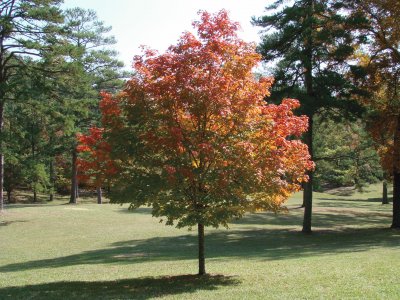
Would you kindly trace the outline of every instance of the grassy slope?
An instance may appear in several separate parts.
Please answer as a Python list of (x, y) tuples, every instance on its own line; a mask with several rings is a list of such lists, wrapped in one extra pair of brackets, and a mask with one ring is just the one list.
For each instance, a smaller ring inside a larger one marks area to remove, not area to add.
[(91, 299), (145, 299), (161, 297), (171, 299), (283, 299), (319, 298), (400, 299), (400, 286), (397, 281), (400, 264), (400, 232), (387, 229), (390, 225), (391, 206), (382, 206), (379, 202), (379, 192), (373, 190), (366, 193), (343, 197), (316, 193), (313, 221), (314, 233), (308, 237), (300, 233), (303, 209), (299, 209), (300, 195), (295, 195), (288, 203), (291, 212), (282, 216), (266, 213), (250, 214), (233, 224), (230, 229), (206, 230), (206, 268), (211, 275), (203, 279), (186, 274), (195, 274), (197, 270), (195, 233), (164, 226), (150, 216), (150, 209), (144, 208), (128, 213), (127, 208), (114, 205), (79, 204), (75, 206), (63, 205), (61, 201), (50, 204), (16, 205), (9, 207), (6, 213), (0, 216), (0, 299)]

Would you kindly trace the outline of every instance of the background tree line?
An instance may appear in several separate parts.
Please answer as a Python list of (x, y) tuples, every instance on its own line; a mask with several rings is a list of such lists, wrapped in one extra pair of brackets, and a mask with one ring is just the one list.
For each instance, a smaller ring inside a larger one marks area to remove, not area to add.
[(3, 189), (7, 191), (7, 201), (13, 202), (12, 191), (19, 187), (29, 188), (33, 193), (33, 201), (37, 201), (37, 192), (47, 192), (51, 201), (55, 192), (71, 192), (71, 202), (76, 202), (77, 191), (76, 148), (76, 135), (99, 121), (98, 101), (100, 90), (114, 91), (122, 87), (124, 77), (123, 64), (117, 57), (117, 52), (110, 47), (117, 41), (109, 33), (111, 29), (98, 19), (94, 11), (77, 8), (61, 10), (60, 6), (62, 1), (57, 0), (35, 1), (10, 0), (1, 2), (0, 7), (0, 138), (0, 205), (3, 209)]
[[(279, 101), (285, 97), (298, 98), (302, 104), (297, 113), (309, 116), (309, 131), (304, 137), (316, 165), (315, 171), (308, 174), (310, 181), (304, 185), (304, 197), (305, 215), (303, 229), (306, 233), (311, 230), (312, 191), (330, 187), (353, 185), (359, 188), (366, 184), (388, 178), (394, 178), (396, 217), (398, 209), (399, 186), (398, 158), (398, 100), (399, 29), (396, 20), (399, 14), (399, 4), (395, 1), (333, 1), (300, 0), (288, 2), (278, 1), (266, 9), (268, 15), (253, 19), (254, 24), (265, 28), (262, 42), (258, 48), (265, 61), (275, 65), (271, 73), (275, 78), (270, 101)], [(96, 13), (78, 8), (66, 10), (60, 8), (61, 1), (34, 1), (10, 0), (0, 3), (1, 20), (0, 25), (0, 132), (1, 136), (0, 167), (0, 190), (7, 190), (8, 201), (13, 201), (12, 192), (19, 187), (30, 188), (35, 202), (38, 192), (47, 192), (51, 201), (56, 191), (71, 194), (71, 203), (75, 203), (78, 192), (77, 169), (77, 133), (87, 133), (89, 128), (98, 124), (100, 119), (98, 107), (100, 90), (115, 92), (122, 87), (125, 75), (116, 52), (109, 47), (116, 41), (109, 33), (110, 29), (97, 19)], [(3, 195), (0, 191), (0, 205), (3, 206)]]
[[(297, 0), (295, 1), (276, 1), (266, 9), (269, 14), (253, 19), (253, 23), (265, 29), (259, 49), (266, 62), (276, 64), (271, 74), (276, 78), (271, 97), (273, 101), (289, 96), (299, 99), (302, 105), (298, 112), (309, 116), (309, 129), (304, 138), (313, 159), (316, 163), (316, 170), (308, 172), (310, 179), (304, 186), (304, 213), (303, 232), (311, 233), (312, 199), (312, 191), (320, 188), (325, 184), (354, 184), (359, 187), (365, 182), (392, 177), (394, 189), (393, 196), (393, 220), (392, 227), (400, 228), (400, 181), (399, 168), (400, 134), (398, 85), (400, 37), (398, 18), (400, 14), (400, 2), (391, 0), (340, 1)], [(377, 158), (373, 151), (377, 151), (380, 157), (380, 167)]]

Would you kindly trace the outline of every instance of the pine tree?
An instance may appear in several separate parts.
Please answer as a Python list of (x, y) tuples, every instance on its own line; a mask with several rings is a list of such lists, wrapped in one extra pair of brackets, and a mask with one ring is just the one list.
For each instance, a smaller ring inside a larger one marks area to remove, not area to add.
[(108, 35), (112, 27), (105, 26), (103, 22), (98, 20), (96, 13), (92, 10), (87, 10), (80, 8), (73, 8), (65, 11), (65, 25), (69, 30), (65, 37), (66, 41), (71, 47), (70, 56), (73, 76), (65, 83), (68, 88), (68, 92), (64, 100), (68, 102), (67, 106), (71, 109), (66, 114), (70, 126), (70, 130), (67, 134), (67, 142), (71, 156), (71, 190), (70, 203), (76, 203), (76, 198), (78, 185), (77, 178), (78, 173), (77, 166), (78, 152), (77, 154), (76, 134), (82, 131), (86, 131), (89, 127), (97, 122), (96, 117), (100, 90), (114, 91), (123, 86), (121, 78), (125, 75), (122, 71), (123, 63), (116, 58), (117, 53), (109, 47), (116, 43), (115, 37)]
[(58, 0), (34, 0), (30, 1), (16, 0), (6, 0), (0, 2), (0, 139), (0, 212), (3, 208), (4, 150), (2, 145), (2, 135), (4, 120), (5, 104), (14, 99), (14, 88), (19, 84), (12, 79), (27, 67), (25, 59), (29, 57), (42, 57), (44, 53), (51, 51), (57, 34), (60, 30), (58, 26), (62, 21), (62, 17), (59, 6), (62, 1)]
[[(354, 51), (354, 38), (349, 30), (361, 20), (355, 15), (346, 13), (346, 1), (306, 0), (291, 1), (289, 5), (280, 0), (265, 9), (271, 14), (257, 18), (253, 18), (253, 23), (264, 28), (263, 40), (259, 46), (259, 51), (266, 62), (275, 62), (276, 66), (273, 72), (276, 82), (272, 90), (271, 101), (277, 101), (285, 97), (300, 99), (301, 107), (297, 113), (309, 116), (309, 128), (304, 138), (312, 157), (314, 156), (313, 145), (314, 119), (316, 115), (328, 113), (336, 117), (344, 113), (360, 110), (356, 103), (349, 101), (351, 87), (343, 74), (347, 69), (346, 60)], [(308, 175), (310, 179), (304, 186), (304, 211), (303, 232), (311, 233), (313, 172), (309, 170)]]

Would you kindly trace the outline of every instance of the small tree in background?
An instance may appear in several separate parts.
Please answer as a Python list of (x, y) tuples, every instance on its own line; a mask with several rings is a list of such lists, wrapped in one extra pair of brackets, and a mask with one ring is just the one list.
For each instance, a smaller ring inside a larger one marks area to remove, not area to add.
[(78, 134), (77, 138), (78, 140), (78, 144), (77, 151), (83, 154), (78, 158), (77, 163), (79, 171), (79, 175), (78, 176), (81, 181), (87, 184), (92, 185), (96, 188), (97, 194), (97, 200), (98, 204), (102, 204), (102, 186), (108, 182), (112, 176), (116, 174), (117, 170), (114, 163), (110, 157), (110, 146), (103, 138), (103, 133), (104, 129), (95, 127), (90, 127), (88, 135)]
[(293, 110), (299, 106), (298, 100), (285, 99), (281, 105), (267, 105), (264, 100), (272, 83), (270, 78), (256, 79), (252, 71), (260, 61), (261, 56), (255, 52), (255, 45), (246, 43), (237, 37), (238, 24), (230, 21), (225, 10), (213, 15), (202, 11), (200, 21), (192, 23), (198, 36), (185, 32), (176, 45), (169, 48), (165, 54), (160, 55), (146, 48), (143, 55), (135, 57), (134, 64), (136, 75), (129, 81), (125, 90), (115, 97), (105, 94), (101, 104), (104, 124), (115, 161), (119, 161), (120, 172), (110, 200), (115, 203), (130, 202), (133, 209), (143, 205), (152, 206), (153, 216), (166, 218), (166, 224), (181, 227), (198, 226), (199, 275), (205, 275), (204, 226), (226, 226), (231, 219), (242, 217), (246, 211), (265, 210), (277, 211), (292, 192), (299, 190), (299, 183), (308, 180), (304, 172), (313, 167), (306, 145), (293, 137), (301, 135), (307, 128), (307, 117), (294, 115)]

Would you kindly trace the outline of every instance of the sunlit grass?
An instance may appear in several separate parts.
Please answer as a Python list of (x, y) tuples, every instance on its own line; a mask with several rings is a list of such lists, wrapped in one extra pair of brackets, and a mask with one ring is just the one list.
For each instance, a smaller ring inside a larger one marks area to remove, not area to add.
[(206, 233), (206, 268), (210, 275), (202, 279), (192, 275), (197, 273), (197, 249), (195, 232), (165, 226), (152, 217), (149, 208), (142, 208), (134, 212), (128, 212), (127, 206), (99, 205), (87, 201), (83, 204), (67, 205), (68, 198), (62, 198), (50, 203), (44, 201), (37, 204), (11, 204), (0, 218), (0, 299), (146, 299), (155, 298), (178, 299), (355, 299), (400, 299), (400, 287), (396, 279), (400, 268), (400, 232), (388, 229), (391, 222), (391, 205), (381, 205), (380, 200), (380, 186), (374, 185), (362, 194), (355, 192), (347, 196), (315, 193), (313, 223), (314, 234), (305, 236), (300, 232), (302, 223), (301, 194), (294, 195), (288, 203), (289, 213), (285, 214), (262, 213), (250, 214), (244, 218), (233, 222), (230, 229), (208, 229)]

